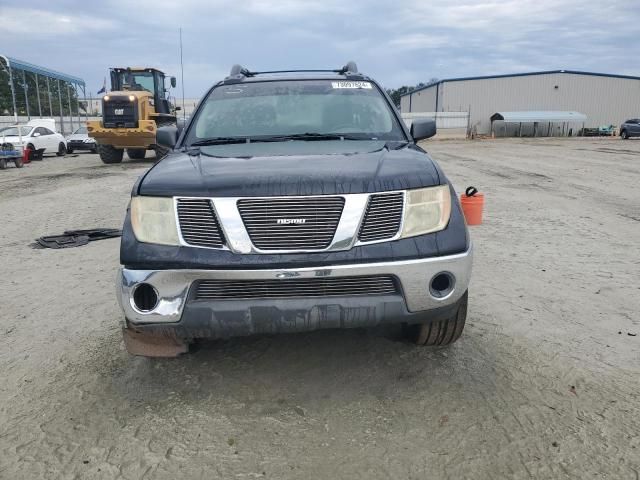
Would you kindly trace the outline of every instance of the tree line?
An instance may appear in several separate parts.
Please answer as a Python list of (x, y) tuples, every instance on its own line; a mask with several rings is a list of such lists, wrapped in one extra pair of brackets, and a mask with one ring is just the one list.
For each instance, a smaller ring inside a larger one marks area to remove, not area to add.
[(439, 81), (436, 77), (430, 79), (428, 83), (421, 82), (414, 86), (404, 86), (394, 89), (387, 89), (387, 92), (398, 109), (400, 107), (400, 100), (402, 96), (416, 89), (419, 89), (436, 83)]
[[(13, 81), (16, 99), (16, 105), (19, 116), (27, 116), (27, 100), (30, 116), (40, 116), (38, 105), (38, 91), (40, 96), (40, 104), (42, 116), (60, 117), (60, 103), (58, 93), (58, 85), (60, 85), (60, 95), (62, 102), (62, 116), (78, 115), (78, 107), (81, 115), (85, 113), (86, 105), (82, 99), (77, 103), (78, 98), (75, 86), (66, 82), (49, 79), (49, 87), (48, 91), (46, 78), (40, 75), (36, 83), (36, 75), (30, 72), (24, 72), (24, 78), (22, 71), (13, 70)], [(13, 108), (11, 90), (8, 71), (5, 70), (4, 65), (0, 63), (0, 115), (8, 116), (13, 115)], [(49, 102), (49, 90), (51, 94), (51, 106)], [(26, 81), (26, 97), (24, 86)], [(71, 110), (69, 106), (69, 98), (71, 102)]]

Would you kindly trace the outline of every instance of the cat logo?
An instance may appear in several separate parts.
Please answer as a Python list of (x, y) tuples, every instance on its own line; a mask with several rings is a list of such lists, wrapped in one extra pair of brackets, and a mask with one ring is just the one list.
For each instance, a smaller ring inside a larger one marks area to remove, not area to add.
[(117, 115), (123, 115), (124, 113), (124, 109), (122, 108), (118, 108), (114, 109), (114, 114)]

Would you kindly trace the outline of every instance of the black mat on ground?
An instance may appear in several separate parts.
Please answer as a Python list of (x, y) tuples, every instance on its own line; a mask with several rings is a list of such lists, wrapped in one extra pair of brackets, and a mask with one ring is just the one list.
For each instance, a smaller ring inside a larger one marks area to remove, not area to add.
[(94, 229), (72, 230), (65, 231), (62, 235), (41, 236), (32, 245), (33, 248), (51, 248), (55, 249), (76, 247), (88, 244), (89, 242), (93, 241), (119, 237), (122, 235), (122, 231), (118, 229), (100, 228)]

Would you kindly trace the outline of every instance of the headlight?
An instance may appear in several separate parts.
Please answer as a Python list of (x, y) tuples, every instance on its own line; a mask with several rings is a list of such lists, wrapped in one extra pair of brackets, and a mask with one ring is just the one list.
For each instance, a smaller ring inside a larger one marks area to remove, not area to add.
[(401, 234), (401, 238), (411, 237), (439, 231), (443, 230), (449, 222), (451, 210), (451, 198), (448, 184), (441, 186), (424, 188), (406, 191), (406, 203), (403, 226)]
[(138, 196), (131, 199), (131, 221), (134, 234), (138, 241), (146, 243), (150, 243), (168, 245), (180, 245), (175, 217), (174, 202), (172, 198), (162, 197), (152, 197)]
[(84, 143), (95, 143), (95, 139), (91, 137), (89, 137), (84, 140)]

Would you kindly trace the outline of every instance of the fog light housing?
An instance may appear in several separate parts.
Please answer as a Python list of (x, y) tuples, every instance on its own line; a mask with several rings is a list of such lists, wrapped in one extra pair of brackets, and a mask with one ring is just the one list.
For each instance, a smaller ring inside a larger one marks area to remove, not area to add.
[(433, 277), (430, 282), (429, 287), (429, 292), (434, 298), (441, 299), (445, 298), (451, 294), (455, 286), (455, 277), (451, 273), (447, 272), (440, 272)]
[(134, 288), (133, 295), (133, 302), (136, 308), (141, 312), (150, 312), (158, 305), (158, 294), (155, 288), (151, 285), (147, 283), (141, 283)]

